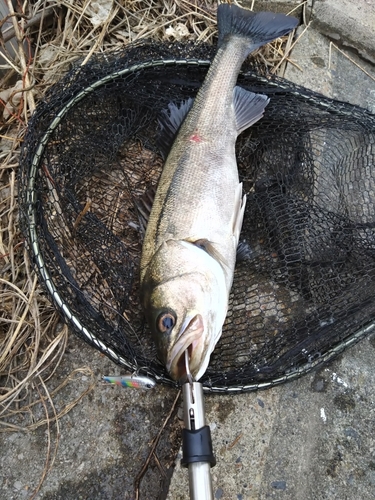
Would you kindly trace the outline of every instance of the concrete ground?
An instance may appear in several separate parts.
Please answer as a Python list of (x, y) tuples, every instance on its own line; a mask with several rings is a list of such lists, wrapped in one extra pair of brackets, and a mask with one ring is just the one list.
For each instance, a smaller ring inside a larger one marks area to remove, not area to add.
[[(333, 362), (293, 382), (262, 392), (233, 396), (206, 396), (206, 417), (211, 429), (217, 464), (212, 473), (215, 499), (233, 499), (242, 500), (275, 498), (284, 500), (355, 499), (367, 500), (375, 497), (375, 337), (370, 337), (348, 350)], [(47, 500), (114, 500), (135, 498), (133, 482), (146, 460), (151, 440), (158, 433), (172, 406), (177, 392), (160, 386), (148, 392), (106, 386), (99, 382), (101, 374), (118, 374), (122, 371), (97, 352), (71, 335), (66, 354), (57, 374), (56, 383), (73, 369), (87, 365), (93, 370), (97, 385), (73, 410), (60, 420), (59, 441), (55, 462), (35, 499)], [(361, 105), (375, 113), (375, 67), (358, 56), (358, 52), (371, 61), (373, 37), (369, 35), (367, 26), (375, 27), (375, 8), (374, 1), (322, 0), (315, 2), (314, 9), (318, 16), (296, 46), (292, 58), (303, 71), (290, 64), (285, 77), (329, 96)], [(0, 434), (0, 500), (16, 500), (30, 498), (40, 479), (45, 465), (48, 437), (46, 427), (31, 433)], [(156, 455), (152, 459), (140, 486), (140, 498), (179, 500), (188, 499), (188, 474), (179, 467), (180, 424), (175, 411), (163, 431)], [(58, 405), (71, 398), (88, 384), (87, 374), (82, 374), (59, 395)], [(350, 40), (335, 19), (334, 12), (340, 11), (340, 4), (356, 31)], [(291, 4), (297, 6), (299, 1), (266, 1), (275, 11)], [(327, 34), (341, 47), (350, 47), (351, 61), (330, 44)], [(54, 424), (51, 428), (51, 445), (53, 450), (57, 432)], [(355, 65), (363, 66), (368, 75)], [(371, 42), (365, 42), (364, 31)], [(262, 2), (254, 2), (258, 9)]]

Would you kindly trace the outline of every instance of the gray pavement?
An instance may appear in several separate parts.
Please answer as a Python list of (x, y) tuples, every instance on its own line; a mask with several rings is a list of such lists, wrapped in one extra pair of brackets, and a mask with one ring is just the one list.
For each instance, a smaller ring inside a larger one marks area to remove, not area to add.
[(371, 0), (308, 0), (308, 16), (309, 18), (312, 10), (312, 26), (331, 39), (343, 46), (356, 52), (363, 58), (375, 64), (375, 41), (374, 37), (375, 15), (375, 2)]
[[(121, 374), (122, 370), (105, 357), (79, 340), (72, 334), (69, 339), (67, 350), (54, 378), (54, 386), (59, 385), (72, 370), (88, 365), (94, 373), (95, 388), (71, 411), (59, 421), (59, 437), (55, 425), (51, 425), (51, 458), (54, 452), (57, 436), (59, 441), (55, 462), (36, 499), (51, 500), (118, 500), (134, 499), (133, 484), (147, 457), (149, 444), (162, 426), (177, 393), (159, 385), (152, 392), (106, 385), (101, 382), (101, 375)], [(47, 427), (43, 426), (30, 433), (0, 433), (0, 500), (30, 499), (39, 482), (46, 464), (48, 441)], [(141, 498), (156, 499), (169, 485), (168, 467), (173, 464), (180, 445), (180, 426), (176, 416), (164, 432), (157, 453), (158, 458), (166, 472), (162, 475), (153, 460), (141, 484)], [(65, 387), (54, 400), (57, 411), (78, 396), (91, 382), (87, 373), (77, 374), (73, 382)], [(32, 423), (27, 414), (22, 424)]]
[[(332, 363), (293, 382), (262, 392), (233, 396), (206, 396), (206, 418), (211, 427), (217, 465), (212, 471), (215, 498), (243, 500), (275, 498), (285, 500), (314, 499), (373, 499), (375, 493), (375, 338), (367, 338), (348, 350)], [(151, 440), (158, 432), (172, 405), (176, 392), (161, 386), (147, 393), (106, 386), (99, 382), (101, 374), (120, 374), (121, 369), (71, 335), (66, 353), (56, 376), (56, 384), (73, 369), (86, 365), (91, 366), (98, 384), (73, 410), (60, 420), (60, 436), (55, 462), (36, 498), (44, 500), (100, 499), (105, 500), (134, 499), (133, 482), (145, 461)], [(334, 48), (330, 48), (329, 39), (320, 33), (321, 25), (317, 23), (305, 33), (296, 47), (292, 57), (299, 67), (289, 65), (286, 77), (323, 94), (364, 106), (375, 112), (375, 82)], [(47, 433), (44, 427), (30, 433), (0, 434), (0, 500), (16, 500), (30, 498), (39, 481), (45, 465), (47, 446)], [(184, 500), (189, 498), (187, 472), (179, 466), (180, 424), (175, 413), (162, 435), (156, 455), (161, 465), (153, 458), (141, 484), (141, 498), (154, 499)], [(66, 387), (57, 400), (58, 407), (88, 384), (87, 375), (79, 375), (74, 383)], [(296, 6), (300, 2), (280, 1), (254, 2), (259, 11), (262, 3), (281, 11), (282, 4)], [(354, 3), (363, 7), (366, 19), (373, 15), (373, 3), (360, 0)], [(375, 78), (375, 68), (352, 52), (351, 56)], [(315, 2), (315, 6), (324, 9), (342, 2), (327, 0)], [(369, 29), (357, 17), (357, 35)], [(56, 427), (51, 425), (52, 449), (57, 435)], [(336, 25), (331, 27), (344, 40), (347, 36)], [(325, 22), (329, 25), (333, 16), (325, 13)], [(169, 481), (175, 461), (176, 465), (167, 496)]]
[[(333, 363), (298, 380), (267, 391), (230, 397), (225, 396), (206, 398), (206, 417), (212, 429), (212, 436), (218, 464), (212, 470), (214, 496), (218, 499), (251, 500), (273, 498), (286, 500), (349, 499), (374, 499), (375, 478), (374, 461), (375, 446), (374, 427), (374, 340), (364, 340)], [(177, 465), (168, 496), (168, 500), (187, 500), (187, 473)]]

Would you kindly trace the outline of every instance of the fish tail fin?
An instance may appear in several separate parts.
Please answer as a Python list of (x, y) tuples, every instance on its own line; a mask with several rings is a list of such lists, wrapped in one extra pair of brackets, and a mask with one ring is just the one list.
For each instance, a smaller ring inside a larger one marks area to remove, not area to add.
[(227, 41), (230, 36), (239, 36), (248, 39), (248, 53), (252, 52), (261, 46), (266, 44), (279, 37), (286, 35), (297, 26), (298, 22), (296, 18), (282, 14), (277, 14), (270, 12), (256, 12), (241, 8), (233, 4), (220, 4), (217, 11), (218, 33), (218, 45), (219, 47)]

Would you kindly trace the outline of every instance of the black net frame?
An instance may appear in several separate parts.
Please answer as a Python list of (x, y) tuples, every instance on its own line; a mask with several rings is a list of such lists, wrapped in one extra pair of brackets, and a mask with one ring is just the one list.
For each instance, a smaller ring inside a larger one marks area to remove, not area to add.
[[(258, 75), (248, 61), (239, 76), (238, 84), (251, 91), (266, 94), (271, 98), (263, 119), (239, 137), (236, 148), (240, 178), (248, 198), (241, 238), (250, 246), (249, 257), (237, 264), (227, 319), (206, 373), (201, 380), (207, 392), (238, 392), (267, 388), (294, 378), (331, 359), (375, 328), (375, 209), (372, 202), (375, 196), (375, 116), (362, 108), (330, 99), (280, 78)], [(214, 49), (204, 45), (164, 44), (144, 40), (117, 53), (94, 56), (85, 66), (76, 66), (48, 92), (31, 119), (21, 154), (19, 184), (21, 223), (33, 264), (48, 295), (65, 320), (81, 338), (128, 370), (150, 376), (163, 383), (175, 385), (159, 361), (139, 304), (138, 291), (138, 269), (142, 240), (138, 200), (156, 183), (162, 167), (158, 136), (158, 117), (171, 101), (180, 102), (196, 94), (206, 74)]]

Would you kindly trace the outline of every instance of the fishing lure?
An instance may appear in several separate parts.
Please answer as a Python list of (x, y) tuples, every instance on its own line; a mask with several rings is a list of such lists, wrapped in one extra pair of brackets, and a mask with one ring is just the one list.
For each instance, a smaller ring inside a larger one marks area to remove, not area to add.
[(130, 375), (116, 376), (102, 376), (103, 381), (112, 384), (118, 385), (124, 387), (128, 387), (140, 389), (150, 389), (154, 388), (156, 384), (155, 380), (145, 376), (138, 375), (134, 375), (128, 374)]

